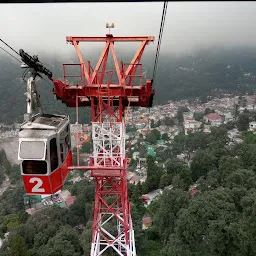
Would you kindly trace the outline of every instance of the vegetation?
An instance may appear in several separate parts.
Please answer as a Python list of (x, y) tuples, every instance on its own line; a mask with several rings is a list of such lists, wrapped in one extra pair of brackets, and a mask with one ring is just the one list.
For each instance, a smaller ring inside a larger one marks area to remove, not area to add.
[[(159, 187), (162, 188), (172, 183), (173, 189), (165, 188), (162, 195), (158, 199), (153, 201), (145, 211), (145, 213), (153, 218), (153, 226), (144, 232), (147, 242), (145, 249), (148, 255), (159, 255), (163, 256), (176, 255), (255, 255), (254, 230), (253, 226), (255, 223), (253, 212), (255, 207), (256, 183), (256, 146), (255, 142), (256, 136), (251, 133), (245, 133), (245, 142), (239, 145), (231, 146), (224, 146), (226, 138), (226, 132), (221, 128), (216, 128), (212, 135), (205, 135), (201, 133), (186, 136), (186, 141), (189, 142), (195, 137), (200, 140), (204, 140), (210, 143), (207, 148), (202, 150), (203, 143), (195, 148), (196, 152), (189, 168), (180, 161), (172, 159), (164, 174), (160, 177)], [(196, 185), (196, 195), (192, 196), (189, 192), (188, 187)], [(148, 175), (151, 171), (150, 168), (155, 169), (157, 168), (148, 166)], [(213, 144), (216, 135), (218, 140)], [(187, 147), (191, 147), (188, 142)], [(136, 188), (133, 189), (135, 194)]]
[[(201, 256), (205, 255), (214, 256), (227, 255), (252, 256), (256, 254), (255, 236), (256, 184), (256, 135), (246, 132), (249, 122), (256, 117), (246, 111), (241, 114), (235, 113), (237, 126), (244, 140), (242, 144), (230, 146), (227, 131), (236, 125), (232, 122), (217, 128), (212, 128), (210, 135), (199, 132), (187, 135), (181, 134), (175, 137), (169, 148), (157, 147), (157, 157), (147, 156), (147, 181), (136, 185), (129, 184), (129, 195), (136, 241), (137, 256), (162, 256)], [(0, 186), (7, 174), (14, 186), (7, 189), (0, 197), (0, 237), (3, 238), (5, 233), (10, 232), (0, 251), (1, 256), (50, 256), (54, 255), (73, 256), (89, 255), (90, 249), (92, 218), (94, 198), (94, 182), (83, 180), (74, 184), (66, 183), (72, 193), (78, 197), (76, 201), (70, 208), (49, 207), (30, 216), (25, 212), (23, 200), (24, 190), (20, 178), (19, 166), (9, 164), (4, 151), (0, 151)], [(255, 85), (255, 52), (248, 49), (241, 54), (236, 50), (198, 52), (194, 57), (165, 58), (160, 62), (155, 84), (157, 93), (155, 104), (165, 103), (170, 99), (192, 98), (199, 96), (202, 102), (207, 102), (207, 95), (216, 95), (221, 92), (252, 93)], [(2, 112), (0, 122), (8, 123), (21, 122), (25, 109), (25, 97), (20, 96), (26, 91), (26, 84), (20, 80), (21, 72), (15, 63), (4, 57), (0, 62), (0, 96)], [(41, 80), (38, 81), (40, 94), (45, 106), (46, 112), (70, 114), (72, 123), (75, 119), (75, 111), (64, 106), (60, 101), (56, 101), (51, 93), (51, 87)], [(143, 206), (141, 195), (160, 188), (164, 192), (147, 207)], [(168, 134), (161, 134), (155, 129), (145, 137), (146, 142), (155, 145), (159, 139), (168, 140)], [(167, 117), (162, 121), (167, 125), (182, 124), (183, 114), (188, 109), (180, 107), (178, 111), (177, 120)], [(141, 229), (143, 215), (150, 215), (154, 225), (146, 230)], [(147, 150), (141, 137), (135, 147), (141, 156), (145, 156)], [(52, 70), (56, 79), (61, 77), (61, 63), (56, 63)], [(81, 152), (90, 152), (91, 143), (85, 143)], [(79, 121), (85, 123), (91, 120), (84, 114)], [(152, 120), (151, 127), (157, 128), (161, 123)], [(202, 114), (195, 113), (196, 120), (202, 120)], [(187, 163), (177, 158), (181, 153), (186, 159)], [(137, 131), (135, 127), (127, 127), (127, 132)], [(244, 77), (244, 72), (250, 72), (252, 77)], [(192, 187), (196, 188), (195, 196), (191, 192)], [(136, 161), (132, 160), (131, 165), (136, 166)], [(246, 104), (241, 97), (241, 105)], [(214, 110), (206, 109), (208, 114)], [(49, 59), (48, 65), (54, 62)], [(43, 89), (47, 85), (49, 90)], [(146, 63), (151, 62), (146, 58)], [(147, 67), (149, 72), (152, 67)]]
[(182, 125), (184, 120), (183, 117), (183, 113), (185, 112), (189, 112), (189, 109), (187, 107), (181, 106), (183, 107), (179, 107), (177, 113), (177, 117), (179, 125)]
[(153, 129), (151, 132), (146, 135), (146, 142), (148, 142), (150, 144), (156, 144), (158, 139), (159, 141), (161, 138), (161, 134), (157, 129)]
[(6, 177), (5, 175), (8, 175), (10, 179), (11, 184), (16, 184), (16, 183), (20, 178), (20, 168), (18, 164), (11, 165), (6, 156), (6, 154), (4, 150), (0, 150), (0, 185), (2, 184)]
[[(170, 255), (247, 255), (255, 255), (255, 242), (254, 219), (256, 188), (256, 135), (250, 132), (243, 133), (244, 143), (228, 147), (227, 129), (223, 127), (213, 128), (210, 134), (199, 132), (193, 134), (176, 136), (171, 147), (164, 149), (161, 163), (165, 162), (165, 168), (161, 167), (154, 157), (148, 156), (147, 161), (147, 179), (145, 183), (129, 184), (129, 196), (132, 203), (132, 214), (136, 240), (137, 255), (165, 256)], [(14, 188), (10, 188), (0, 197), (0, 236), (7, 232), (11, 233), (0, 250), (0, 254), (4, 256), (21, 255), (35, 256), (48, 255), (74, 255), (78, 256), (89, 255), (94, 195), (94, 183), (84, 180), (73, 184), (67, 184), (73, 194), (77, 196), (77, 201), (69, 208), (62, 208), (53, 206), (40, 211), (31, 217), (24, 212), (23, 199), (24, 190), (22, 185), (19, 181)], [(147, 207), (143, 206), (141, 195), (158, 188), (163, 189), (163, 193)], [(146, 214), (153, 218), (153, 226), (145, 230), (141, 230), (141, 220)], [(175, 157), (182, 152), (187, 152), (191, 159), (190, 166)], [(190, 191), (191, 186), (196, 186), (196, 194), (192, 195)], [(106, 255), (112, 255), (109, 251)]]

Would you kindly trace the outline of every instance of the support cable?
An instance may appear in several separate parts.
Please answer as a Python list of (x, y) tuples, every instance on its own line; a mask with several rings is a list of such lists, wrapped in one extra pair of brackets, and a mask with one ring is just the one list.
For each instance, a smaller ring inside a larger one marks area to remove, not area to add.
[(20, 54), (16, 51), (9, 45), (3, 40), (1, 38), (0, 41), (2, 42), (13, 51), (18, 55), (20, 56)]
[(167, 9), (168, 1), (165, 1), (164, 4), (162, 15), (162, 17), (160, 27), (159, 33), (158, 42), (156, 53), (154, 66), (152, 80), (152, 86), (153, 84), (156, 72), (156, 70), (158, 62), (159, 55), (161, 43), (162, 37), (164, 26), (166, 13)]
[[(21, 61), (14, 56), (3, 48), (1, 46), (0, 49), (2, 50), (12, 57), (19, 62), (22, 63), (22, 61)], [(48, 84), (52, 86), (52, 84), (48, 82), (45, 78), (41, 76), (42, 79)], [(25, 71), (23, 75), (23, 79), (29, 71), (28, 69), (26, 70)], [(0, 40), (2, 41), (1, 38)]]
[(22, 63), (22, 62), (10, 53), (3, 48), (1, 46), (0, 49), (1, 49), (9, 55), (15, 59), (19, 62)]

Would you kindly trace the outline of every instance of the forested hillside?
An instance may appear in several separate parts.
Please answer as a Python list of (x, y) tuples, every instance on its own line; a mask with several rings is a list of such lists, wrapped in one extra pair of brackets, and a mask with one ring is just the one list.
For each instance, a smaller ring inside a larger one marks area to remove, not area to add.
[(6, 176), (7, 174), (10, 179), (11, 184), (14, 184), (18, 181), (16, 180), (20, 180), (20, 166), (16, 164), (12, 165), (8, 160), (6, 156), (6, 154), (4, 150), (0, 150), (0, 186), (2, 185), (6, 178)]
[[(228, 142), (227, 129), (223, 127), (213, 128), (210, 134), (199, 132), (187, 136), (183, 135), (176, 136), (171, 147), (159, 153), (156, 159), (151, 156), (147, 157), (147, 179), (145, 183), (134, 185), (129, 184), (129, 196), (131, 200), (133, 224), (135, 231), (137, 255), (142, 256), (202, 256), (206, 255), (213, 256), (227, 255), (252, 256), (256, 254), (255, 238), (256, 176), (256, 143), (255, 135), (247, 132), (243, 133), (244, 143), (227, 147)], [(9, 231), (10, 235), (5, 241), (0, 251), (0, 255), (7, 256), (76, 256), (89, 255), (94, 195), (94, 184), (85, 179), (74, 184), (67, 182), (65, 187), (77, 196), (77, 201), (69, 208), (63, 208), (52, 206), (38, 212), (32, 216), (28, 216), (24, 211), (23, 199), (24, 189), (19, 181), (14, 188), (8, 189), (0, 198), (0, 236)], [(142, 204), (141, 195), (155, 189), (165, 187), (163, 194), (156, 198), (147, 208)], [(190, 166), (180, 161), (175, 156), (181, 152), (194, 152)], [(142, 216), (149, 216), (153, 219), (152, 227), (142, 231)], [(195, 193), (191, 193), (191, 186), (196, 187)], [(109, 252), (105, 256), (111, 256), (116, 254)], [(160, 166), (165, 162), (165, 170)], [(162, 164), (157, 164), (156, 160)]]
[[(172, 158), (171, 154), (166, 154), (161, 158), (169, 159), (167, 166), (167, 173), (163, 173), (157, 176), (157, 167), (151, 166), (155, 171), (146, 179), (165, 181), (165, 185), (172, 184), (173, 189), (166, 189), (160, 197), (149, 206), (148, 213), (153, 219), (153, 227), (147, 230), (147, 250), (144, 255), (178, 256), (185, 255), (208, 255), (212, 256), (225, 255), (255, 255), (256, 249), (254, 241), (255, 232), (254, 228), (255, 222), (253, 213), (255, 209), (256, 177), (255, 171), (256, 161), (256, 145), (253, 136), (248, 141), (247, 137), (254, 135), (244, 134), (245, 143), (229, 147), (227, 145), (226, 129), (221, 127), (213, 130), (211, 134), (196, 133), (186, 136), (180, 135), (175, 138), (172, 148), (178, 153), (184, 150), (188, 152), (196, 151), (189, 168), (178, 161)], [(196, 188), (195, 193), (188, 193), (188, 187), (193, 184)], [(141, 186), (145, 189), (146, 183)], [(182, 144), (185, 148), (181, 149)]]
[[(224, 91), (233, 92), (237, 94), (251, 93), (255, 88), (256, 64), (256, 49), (241, 48), (221, 49), (207, 49), (199, 51), (190, 56), (175, 57), (162, 52), (159, 59), (158, 67), (154, 85), (156, 92), (155, 100), (154, 104), (162, 104), (172, 99), (178, 99), (196, 97), (203, 97), (210, 94), (214, 95)], [(23, 71), (17, 61), (4, 53), (0, 54), (0, 103), (1, 109), (0, 122), (8, 123), (19, 122), (23, 120), (23, 114), (26, 110), (26, 103), (25, 98), (26, 84), (21, 78)], [(52, 94), (52, 86), (41, 79), (38, 83), (42, 101), (47, 112), (66, 113), (70, 114), (73, 122), (75, 117), (75, 110), (65, 107), (61, 102), (56, 100)], [(46, 55), (39, 55), (39, 59), (44, 63), (46, 67), (52, 71), (54, 78), (62, 79), (62, 63), (77, 63), (75, 54), (70, 60), (69, 56), (59, 58), (56, 56), (50, 56)], [(144, 71), (144, 75), (151, 80), (154, 60), (154, 52), (146, 51), (143, 57)], [(126, 63), (132, 58), (132, 54), (120, 52), (120, 55)], [(84, 110), (81, 110), (86, 117), (80, 120), (88, 123), (90, 119)], [(95, 55), (91, 53), (89, 57), (94, 65), (97, 59), (90, 57)], [(99, 53), (95, 52), (97, 58)], [(108, 67), (112, 68), (113, 64)]]
[(217, 95), (221, 92), (229, 92), (237, 94), (251, 93), (254, 88), (255, 91), (256, 59), (256, 53), (255, 49), (240, 49), (242, 48), (221, 49), (215, 48), (217, 49), (207, 49), (199, 51), (190, 56), (186, 56), (173, 58), (163, 55), (159, 62), (159, 69), (158, 69), (156, 89), (157, 89), (156, 102), (160, 104), (169, 100), (170, 99), (179, 99), (195, 97), (204, 97), (208, 95)]

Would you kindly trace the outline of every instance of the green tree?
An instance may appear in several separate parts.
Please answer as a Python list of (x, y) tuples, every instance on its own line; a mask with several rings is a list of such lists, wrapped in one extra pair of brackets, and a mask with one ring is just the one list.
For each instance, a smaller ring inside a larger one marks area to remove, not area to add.
[(81, 256), (83, 251), (79, 241), (79, 237), (78, 235), (71, 227), (67, 226), (64, 226), (60, 228), (60, 229), (56, 234), (55, 236), (51, 238), (45, 246), (41, 248), (40, 249), (39, 255), (50, 256), (56, 255), (57, 256)]
[(153, 119), (151, 119), (150, 123), (150, 127), (153, 128), (155, 128), (155, 124)]
[(226, 182), (229, 175), (238, 169), (242, 169), (243, 168), (243, 164), (240, 159), (229, 155), (223, 155), (219, 157), (218, 164), (218, 175), (219, 175), (218, 179), (220, 184), (224, 186), (226, 185)]
[(137, 185), (134, 186), (132, 195), (131, 199), (133, 203), (138, 204), (142, 203), (141, 202), (141, 199), (140, 198), (142, 194), (142, 186), (137, 184)]
[(183, 117), (183, 113), (185, 112), (189, 112), (189, 109), (187, 107), (183, 106), (182, 106), (178, 108), (177, 114), (177, 118), (180, 126), (181, 125), (182, 125), (184, 120)]
[(235, 128), (236, 124), (234, 121), (230, 121), (228, 122), (227, 122), (225, 126), (227, 128), (225, 129), (231, 130)]
[(162, 175), (161, 175), (159, 184), (159, 188), (163, 189), (164, 187), (170, 185), (172, 181), (171, 177), (173, 177), (169, 174), (165, 173)]
[(136, 127), (132, 125), (127, 125), (126, 127), (126, 131), (127, 133), (131, 132), (132, 133), (137, 131)]
[(256, 251), (256, 248), (254, 240), (255, 234), (255, 228), (256, 222), (253, 214), (256, 209), (255, 205), (256, 205), (255, 197), (256, 193), (254, 189), (251, 193), (247, 193), (240, 201), (241, 205), (241, 209), (243, 209), (242, 215), (238, 222), (239, 223), (234, 223), (231, 227), (231, 232), (233, 240), (234, 238), (234, 243), (236, 243), (235, 247), (240, 255), (254, 255)]
[(207, 115), (211, 113), (215, 113), (215, 110), (214, 109), (206, 108), (204, 114), (205, 115)]
[(188, 140), (186, 135), (183, 134), (175, 136), (172, 144), (172, 151), (174, 155), (178, 155), (178, 154), (182, 153), (187, 150), (187, 140)]
[(154, 128), (151, 132), (153, 133), (151, 134), (154, 134), (157, 140), (160, 140), (161, 138), (161, 134), (159, 130), (155, 129)]
[(82, 146), (81, 150), (79, 151), (82, 153), (91, 153), (93, 149), (93, 145), (92, 141), (88, 141), (90, 142), (83, 143)]
[(163, 133), (162, 135), (162, 139), (165, 141), (168, 141), (169, 139), (169, 137), (167, 133)]
[(139, 154), (140, 158), (142, 158), (146, 157), (147, 153), (147, 149), (145, 145), (141, 145), (139, 150)]
[(147, 159), (147, 178), (145, 183), (147, 183), (147, 187), (148, 191), (147, 192), (154, 190), (159, 188), (159, 184), (161, 176), (163, 173), (162, 169), (158, 166), (157, 166), (155, 162), (155, 158), (151, 156), (148, 156)]
[(194, 115), (193, 116), (196, 121), (202, 121), (204, 116), (204, 113), (198, 112), (194, 112)]
[(179, 174), (177, 174), (173, 176), (172, 183), (173, 188), (178, 189), (184, 189), (185, 185), (182, 179), (181, 179)]
[(156, 128), (160, 126), (161, 126), (161, 121), (159, 120), (158, 119), (154, 126), (154, 128)]
[(241, 114), (238, 116), (237, 125), (239, 131), (244, 131), (248, 130), (249, 126), (249, 119), (248, 115), (241, 113), (243, 114)]
[(240, 105), (236, 104), (234, 106), (233, 114), (235, 118), (235, 121), (237, 121), (237, 118), (239, 114), (239, 106)]
[(92, 236), (92, 221), (88, 221), (86, 225), (84, 230), (80, 238), (82, 242), (83, 240), (82, 245), (84, 253), (83, 255), (90, 255), (91, 244)]
[(210, 170), (215, 169), (217, 163), (217, 159), (211, 152), (207, 151), (198, 151), (191, 164), (191, 168), (192, 176), (193, 181), (195, 181), (201, 176), (205, 176)]
[(226, 143), (228, 140), (228, 130), (226, 128), (222, 127), (211, 127), (211, 136), (215, 137), (214, 138), (213, 141), (215, 140), (216, 142), (216, 140), (220, 142)]
[(170, 147), (167, 147), (167, 149), (166, 147), (162, 153), (162, 158), (166, 160), (171, 159), (169, 158), (173, 157), (173, 153)]
[(189, 200), (189, 198), (188, 193), (180, 189), (174, 189), (170, 190), (165, 190), (157, 202), (157, 206), (155, 208), (154, 204), (150, 205), (149, 208), (154, 214), (154, 219), (153, 217), (154, 225), (162, 241), (164, 241), (168, 238), (170, 234), (174, 232), (175, 225), (176, 219), (179, 215), (179, 213), (180, 209), (185, 208), (187, 207)]
[(148, 142), (150, 144), (156, 144), (157, 143), (157, 139), (154, 133), (151, 132), (147, 134), (145, 139), (147, 143)]
[(164, 159), (163, 154), (166, 148), (162, 146), (158, 147), (157, 147), (155, 151), (156, 153), (157, 160), (159, 160), (161, 162), (165, 161), (167, 159)]
[(173, 119), (167, 116), (167, 117), (164, 118), (164, 125), (169, 126), (173, 126), (175, 123)]
[(184, 167), (184, 163), (179, 160), (180, 159), (174, 158), (170, 158), (166, 164), (167, 173), (173, 175), (177, 174), (177, 173), (181, 172), (181, 171)]
[(22, 212), (24, 211), (24, 207), (23, 196), (25, 192), (24, 193), (24, 188), (22, 184), (20, 183), (15, 187), (11, 187), (9, 188), (2, 194), (0, 202), (0, 217), (1, 215), (3, 216), (14, 213), (18, 214), (21, 210)]
[(236, 216), (234, 213), (235, 209), (235, 205), (230, 195), (224, 191), (209, 191), (200, 195), (194, 200), (190, 201), (187, 209), (182, 209), (178, 217), (175, 235), (175, 238), (179, 241), (178, 246), (175, 250), (180, 250), (183, 254), (183, 249), (186, 256), (187, 248), (192, 255), (232, 255), (234, 248), (234, 246), (228, 232), (230, 223), (237, 221)]
[(161, 137), (161, 133), (156, 129), (153, 129), (151, 132), (146, 135), (146, 141), (151, 144), (155, 144), (157, 143), (157, 139), (158, 141)]
[(239, 169), (234, 171), (227, 177), (226, 185), (231, 188), (236, 187), (242, 187), (248, 189), (252, 189), (256, 188), (256, 176), (254, 172), (250, 170), (243, 169)]
[(245, 143), (250, 144), (256, 144), (256, 134), (252, 133), (254, 132), (247, 131), (245, 132), (243, 132), (242, 136)]
[(28, 248), (25, 242), (25, 239), (21, 236), (16, 234), (16, 235), (11, 236), (10, 245), (10, 256), (28, 256)]

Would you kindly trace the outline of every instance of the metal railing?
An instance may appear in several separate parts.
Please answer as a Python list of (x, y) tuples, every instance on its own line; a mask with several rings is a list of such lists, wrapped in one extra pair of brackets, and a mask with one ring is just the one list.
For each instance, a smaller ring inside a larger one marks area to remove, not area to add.
[[(75, 81), (72, 85), (77, 85), (81, 86), (85, 85), (85, 78), (82, 65), (80, 64), (63, 64), (63, 68), (64, 80), (65, 85), (71, 85), (72, 84), (70, 83), (68, 84), (68, 78), (78, 78), (73, 81)], [(75, 75), (68, 75), (67, 72), (67, 67), (75, 67), (73, 66), (78, 66), (80, 67), (79, 72), (80, 70), (79, 74)]]

